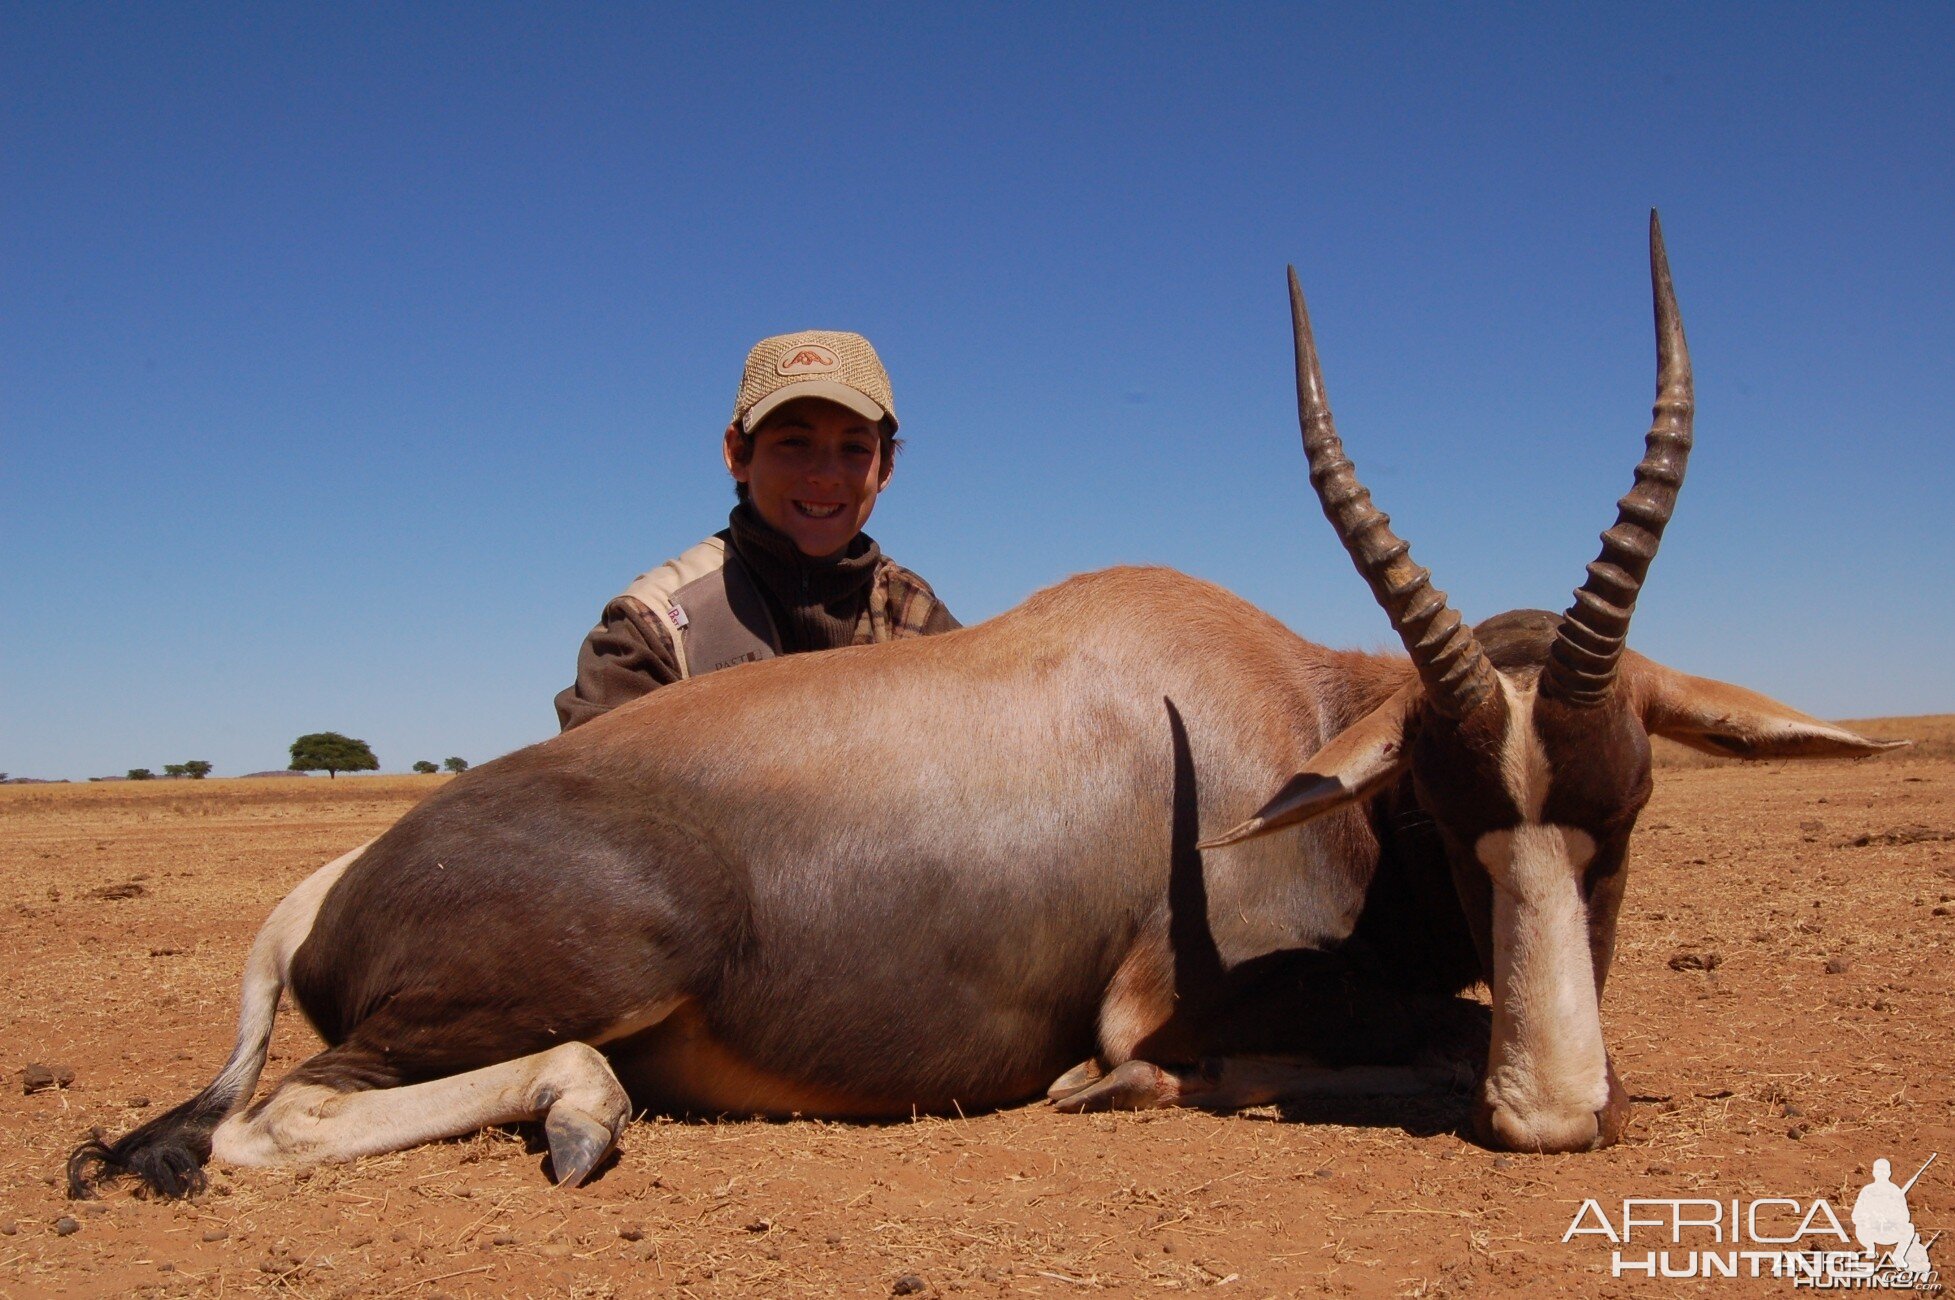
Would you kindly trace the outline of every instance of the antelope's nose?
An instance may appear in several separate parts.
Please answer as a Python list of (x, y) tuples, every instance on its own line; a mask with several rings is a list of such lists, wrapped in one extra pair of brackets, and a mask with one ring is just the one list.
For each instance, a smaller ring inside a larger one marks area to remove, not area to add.
[(1613, 1068), (1613, 1062), (1605, 1059), (1606, 1100), (1600, 1109), (1558, 1112), (1551, 1109), (1524, 1113), (1504, 1103), (1488, 1086), (1481, 1087), (1472, 1118), (1475, 1135), (1485, 1145), (1497, 1149), (1548, 1154), (1596, 1150), (1616, 1144), (1626, 1129), (1633, 1107)]
[(1597, 1134), (1591, 1149), (1598, 1149), (1614, 1145), (1626, 1130), (1633, 1111), (1633, 1104), (1615, 1072), (1612, 1059), (1607, 1059), (1605, 1063), (1608, 1098), (1603, 1108), (1595, 1112)]

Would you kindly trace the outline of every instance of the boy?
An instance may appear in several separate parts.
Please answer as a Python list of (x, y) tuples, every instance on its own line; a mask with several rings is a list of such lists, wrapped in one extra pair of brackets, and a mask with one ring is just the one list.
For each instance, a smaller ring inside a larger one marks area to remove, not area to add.
[(893, 468), (897, 423), (887, 374), (870, 343), (857, 333), (806, 331), (764, 339), (750, 351), (722, 449), (739, 499), (725, 530), (640, 578), (607, 605), (579, 652), (576, 681), (555, 698), (561, 727), (566, 731), (660, 686), (753, 659), (951, 631), (960, 626), (921, 578), (888, 560), (862, 530)]

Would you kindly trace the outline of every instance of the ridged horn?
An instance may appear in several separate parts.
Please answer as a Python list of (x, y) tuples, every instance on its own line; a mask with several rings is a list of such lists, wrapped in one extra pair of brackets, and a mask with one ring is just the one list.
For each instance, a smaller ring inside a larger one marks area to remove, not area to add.
[(1295, 270), (1288, 269), (1295, 341), (1298, 412), (1311, 480), (1326, 515), (1408, 651), (1433, 707), (1449, 718), (1461, 718), (1485, 701), (1496, 690), (1496, 674), (1469, 628), (1449, 606), (1444, 593), (1431, 584), (1429, 571), (1412, 561), (1408, 544), (1391, 532), (1389, 517), (1373, 505), (1370, 494), (1361, 484), (1337, 434), (1327, 400), (1310, 322)]
[(1633, 487), (1618, 503), (1618, 521), (1603, 535), (1600, 556), (1586, 567), (1588, 576), (1564, 616), (1543, 674), (1541, 692), (1578, 708), (1599, 705), (1611, 694), (1636, 601), (1674, 507), (1691, 448), (1694, 405), (1691, 366), (1656, 211), (1650, 217), (1650, 252), (1658, 367), (1657, 395), (1643, 459), (1636, 468)]

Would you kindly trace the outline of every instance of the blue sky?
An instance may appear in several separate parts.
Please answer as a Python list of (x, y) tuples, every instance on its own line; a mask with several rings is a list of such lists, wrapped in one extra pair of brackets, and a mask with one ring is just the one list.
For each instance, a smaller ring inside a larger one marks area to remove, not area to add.
[(600, 605), (638, 573), (722, 526), (732, 496), (717, 449), (745, 349), (760, 335), (807, 327), (862, 330), (889, 364), (908, 446), (869, 530), (972, 623), (1071, 573), (1119, 562), (1165, 563), (1218, 581), (1327, 644), (1382, 646), (1390, 633), (1309, 496), (1295, 426), (1282, 268), (1294, 261), (1309, 294), (1338, 423), (1366, 482), (1467, 616), (1566, 604), (1639, 454), (1654, 383), (1643, 225), (1660, 207), (1698, 375), (1698, 452), (1631, 640), (1677, 668), (1740, 681), (1828, 718), (1955, 710), (1950, 528), (1955, 277), (1955, 10), (1947, 6), (880, 6), (6, 5), (0, 23), (0, 771), (75, 778), (204, 757), (222, 774), (282, 766), (296, 734), (329, 728), (369, 739), (388, 771), (457, 753), (477, 762), (554, 732), (552, 702)]

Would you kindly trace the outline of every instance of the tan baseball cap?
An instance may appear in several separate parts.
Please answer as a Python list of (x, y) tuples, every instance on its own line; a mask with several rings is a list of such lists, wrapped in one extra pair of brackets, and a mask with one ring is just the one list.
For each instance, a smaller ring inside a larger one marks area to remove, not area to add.
[(837, 403), (894, 432), (896, 421), (889, 377), (868, 339), (851, 332), (814, 330), (769, 337), (756, 344), (748, 355), (736, 401), (733, 421), (750, 434), (776, 407), (799, 398), (818, 398)]

